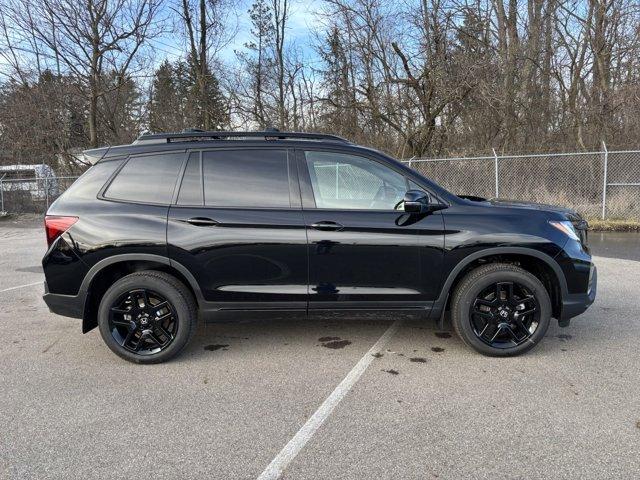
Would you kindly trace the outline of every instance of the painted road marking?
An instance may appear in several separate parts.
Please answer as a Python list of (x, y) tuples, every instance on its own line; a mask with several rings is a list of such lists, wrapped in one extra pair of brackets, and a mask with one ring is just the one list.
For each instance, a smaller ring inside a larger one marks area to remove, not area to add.
[(0, 293), (6, 292), (23, 288), (39, 285), (43, 285), (43, 281), (41, 281), (33, 283), (17, 286), (5, 289), (0, 290)]
[(381, 351), (402, 324), (402, 320), (396, 320), (384, 333), (359, 361), (316, 411), (307, 421), (260, 475), (257, 480), (277, 480), (289, 464), (303, 448), (340, 402), (356, 383), (374, 359), (373, 355)]

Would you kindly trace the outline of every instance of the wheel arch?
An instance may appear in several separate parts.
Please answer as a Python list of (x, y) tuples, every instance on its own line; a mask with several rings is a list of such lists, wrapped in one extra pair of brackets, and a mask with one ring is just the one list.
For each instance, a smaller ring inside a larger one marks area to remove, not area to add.
[(561, 318), (562, 300), (567, 294), (568, 290), (565, 276), (559, 264), (550, 256), (537, 250), (523, 247), (497, 247), (476, 252), (464, 258), (449, 274), (444, 282), (439, 296), (434, 305), (434, 309), (439, 315), (441, 325), (444, 319), (444, 313), (449, 305), (451, 294), (461, 280), (468, 272), (481, 265), (489, 263), (506, 263), (515, 264), (539, 278), (547, 290), (551, 299), (554, 318)]
[(85, 299), (84, 303), (82, 332), (86, 333), (97, 326), (97, 313), (100, 300), (106, 291), (116, 280), (136, 271), (149, 270), (163, 271), (174, 276), (183, 283), (192, 293), (199, 307), (203, 300), (201, 290), (194, 276), (181, 264), (159, 255), (147, 254), (121, 254), (101, 260), (91, 268), (85, 277), (79, 291), (84, 295)]

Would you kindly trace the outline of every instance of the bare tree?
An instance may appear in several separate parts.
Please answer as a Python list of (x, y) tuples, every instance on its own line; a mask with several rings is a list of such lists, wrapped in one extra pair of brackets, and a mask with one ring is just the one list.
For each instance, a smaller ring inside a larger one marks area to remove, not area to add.
[[(98, 104), (101, 98), (112, 89), (121, 87), (134, 66), (134, 61), (142, 58), (142, 50), (148, 41), (160, 32), (154, 21), (158, 14), (160, 0), (5, 0), (6, 11), (19, 31), (25, 36), (31, 36), (35, 43), (44, 47), (51, 57), (79, 80), (79, 86), (88, 101), (89, 146), (98, 146)], [(107, 86), (103, 82), (106, 73), (118, 79)], [(43, 54), (37, 52), (36, 59)]]

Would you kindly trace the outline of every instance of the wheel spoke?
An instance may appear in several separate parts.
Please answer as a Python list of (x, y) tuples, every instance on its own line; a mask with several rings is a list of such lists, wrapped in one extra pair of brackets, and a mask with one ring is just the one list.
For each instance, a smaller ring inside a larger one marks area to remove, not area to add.
[(168, 338), (166, 342), (162, 342), (152, 330), (149, 330), (146, 335), (146, 336), (154, 342), (157, 346), (161, 348), (172, 339)]
[(489, 300), (482, 298), (478, 298), (474, 301), (476, 305), (481, 305), (491, 307), (495, 306), (497, 303), (497, 298), (492, 299), (494, 300)]
[(151, 307), (153, 308), (153, 309), (156, 313), (165, 308), (168, 308), (169, 306), (169, 305), (168, 301), (163, 301)]
[(168, 347), (175, 340), (178, 330), (179, 320), (173, 305), (165, 298), (156, 292), (142, 288), (137, 288), (124, 293), (110, 306), (108, 318), (109, 326), (112, 335), (122, 348), (139, 355), (152, 355)]
[(505, 326), (504, 329), (507, 330), (515, 344), (517, 345), (522, 339), (519, 339), (513, 330), (510, 326)]
[(519, 317), (516, 318), (514, 318), (514, 322), (519, 329), (522, 330), (523, 335), (524, 336), (518, 340), (521, 341), (527, 338), (532, 334), (529, 330)]
[(132, 296), (134, 307), (138, 310), (144, 310), (149, 307), (149, 303), (148, 294), (146, 290), (142, 289), (138, 290), (132, 292)]
[(127, 348), (127, 345), (129, 342), (133, 337), (136, 331), (136, 329), (132, 328), (130, 328), (125, 338), (122, 343), (122, 346), (126, 348)]
[(489, 343), (493, 343), (501, 332), (504, 327), (500, 326), (496, 326), (496, 328), (495, 332), (491, 338)]
[(157, 330), (160, 331), (161, 334), (166, 337), (167, 341), (169, 341), (173, 339), (173, 335), (168, 332), (161, 324), (157, 324), (156, 327)]
[(161, 323), (165, 320), (172, 317), (174, 313), (170, 312), (158, 317), (156, 317), (155, 320), (157, 323)]
[[(511, 303), (513, 299), (514, 295), (514, 286), (512, 282), (500, 282), (496, 284), (496, 294), (498, 301), (505, 301)], [(504, 292), (504, 300), (502, 297), (501, 292)]]
[(114, 325), (128, 327), (128, 329), (131, 325), (131, 321), (123, 319), (120, 319), (114, 318), (111, 320)]

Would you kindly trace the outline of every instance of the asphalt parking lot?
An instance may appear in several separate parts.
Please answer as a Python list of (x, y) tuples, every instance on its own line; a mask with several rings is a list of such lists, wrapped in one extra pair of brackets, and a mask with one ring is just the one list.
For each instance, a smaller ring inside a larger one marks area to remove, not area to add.
[[(79, 321), (51, 315), (41, 299), (43, 274), (39, 265), (45, 246), (43, 228), (2, 222), (0, 228), (0, 478), (173, 478), (257, 479), (275, 459), (287, 458), (284, 479), (441, 478), (637, 478), (640, 471), (640, 262), (624, 258), (597, 257), (599, 288), (596, 304), (564, 330), (553, 323), (544, 342), (525, 356), (507, 359), (485, 358), (465, 348), (456, 336), (414, 319), (384, 318), (308, 321), (298, 318), (203, 325), (185, 353), (170, 363), (148, 366), (129, 364), (107, 350), (96, 330), (82, 336)], [(287, 444), (297, 455), (280, 454)]]

